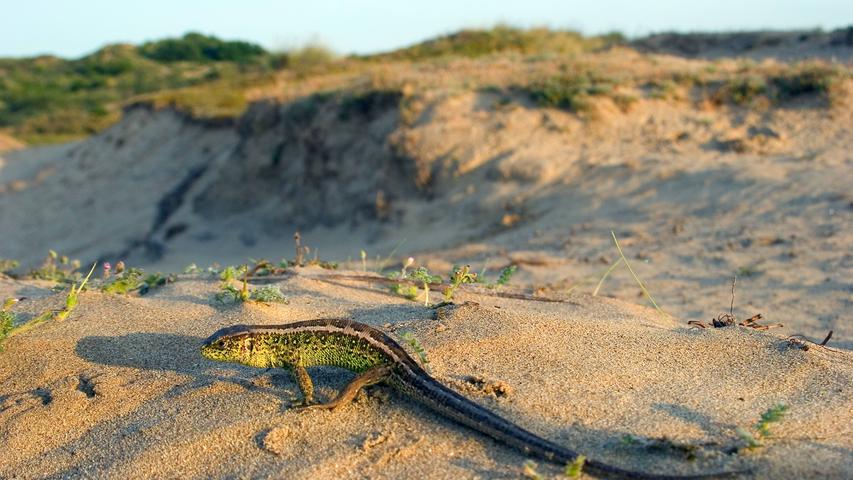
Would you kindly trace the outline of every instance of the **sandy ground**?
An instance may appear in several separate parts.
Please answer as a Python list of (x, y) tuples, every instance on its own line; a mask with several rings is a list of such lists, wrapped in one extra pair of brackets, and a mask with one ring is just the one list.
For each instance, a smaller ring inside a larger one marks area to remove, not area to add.
[[(379, 286), (337, 279), (322, 280), (327, 271), (309, 267), (278, 283), (291, 302), (287, 305), (222, 306), (213, 301), (216, 281), (186, 278), (141, 297), (85, 292), (77, 311), (64, 323), (50, 323), (8, 341), (0, 358), (0, 478), (520, 478), (525, 457), (442, 418), (383, 386), (371, 387), (366, 396), (339, 412), (295, 412), (291, 408), (299, 390), (284, 372), (220, 364), (202, 358), (197, 350), (202, 339), (222, 326), (238, 323), (272, 324), (318, 317), (350, 317), (397, 335), (410, 330), (425, 348), (433, 376), (461, 393), (549, 439), (611, 464), (652, 472), (695, 473), (747, 468), (755, 472), (743, 478), (843, 478), (853, 472), (853, 394), (853, 357), (847, 352), (813, 347), (807, 351), (791, 346), (783, 336), (736, 327), (708, 330), (693, 330), (652, 310), (609, 299), (580, 294), (552, 303), (497, 298), (488, 291), (462, 291), (437, 320), (434, 310), (389, 294)], [(773, 436), (762, 448), (737, 454), (728, 451), (739, 442), (734, 427), (750, 427), (766, 409), (779, 401), (790, 405), (789, 415), (772, 427)], [(23, 317), (60, 304), (63, 297), (35, 284), (4, 280), (0, 285), (2, 295), (30, 295), (16, 309)], [(350, 375), (318, 367), (315, 374), (320, 396), (329, 397)], [(680, 449), (648, 447), (644, 442), (657, 437), (694, 448), (691, 461)], [(501, 396), (465, 379), (472, 376), (507, 385), (510, 393)], [(549, 478), (561, 473), (557, 467), (539, 463), (538, 472)]]

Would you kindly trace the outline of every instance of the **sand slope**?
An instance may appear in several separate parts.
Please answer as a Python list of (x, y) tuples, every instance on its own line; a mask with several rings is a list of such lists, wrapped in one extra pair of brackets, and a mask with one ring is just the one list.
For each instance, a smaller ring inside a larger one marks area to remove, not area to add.
[[(311, 279), (326, 272), (307, 268), (279, 284), (290, 299), (290, 305), (219, 306), (212, 299), (218, 284), (204, 279), (183, 279), (141, 298), (84, 292), (78, 310), (66, 322), (47, 324), (8, 341), (0, 359), (0, 478), (519, 478), (525, 457), (448, 421), (381, 386), (370, 388), (365, 398), (338, 412), (295, 412), (290, 408), (298, 390), (286, 374), (207, 361), (197, 353), (200, 341), (219, 327), (239, 323), (278, 323), (319, 317), (346, 316), (392, 332), (412, 331), (426, 349), (434, 376), (452, 388), (547, 438), (616, 465), (656, 472), (694, 473), (746, 467), (755, 469), (754, 478), (841, 478), (853, 474), (853, 358), (849, 352), (812, 348), (806, 351), (791, 347), (782, 336), (739, 328), (690, 330), (679, 321), (615, 300), (577, 294), (560, 303), (528, 302), (466, 292), (436, 320), (434, 311), (361, 282)], [(741, 455), (723, 453), (738, 441), (732, 427), (752, 425), (763, 411), (778, 401), (791, 405), (788, 417), (772, 427), (774, 438), (763, 448)], [(15, 308), (24, 317), (61, 303), (62, 298), (38, 286), (3, 280), (0, 291), (4, 295), (25, 293), (34, 298)], [(660, 437), (700, 445), (692, 462), (676, 450), (655, 451), (623, 439), (628, 434), (644, 439)], [(329, 397), (350, 375), (330, 369), (316, 369), (319, 395)], [(465, 380), (468, 375), (508, 385), (511, 393), (501, 397)], [(559, 468), (539, 464), (540, 474), (557, 475)]]

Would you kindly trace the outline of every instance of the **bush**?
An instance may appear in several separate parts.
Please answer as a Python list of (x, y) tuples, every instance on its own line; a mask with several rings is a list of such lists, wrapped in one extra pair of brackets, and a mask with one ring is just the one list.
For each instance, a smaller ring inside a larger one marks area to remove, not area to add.
[(814, 65), (806, 65), (788, 72), (773, 77), (769, 80), (777, 90), (777, 97), (782, 100), (804, 95), (814, 94), (826, 96), (835, 82), (841, 77), (841, 71), (831, 67), (816, 64)]
[(242, 41), (224, 41), (214, 36), (208, 36), (193, 32), (185, 34), (180, 40), (175, 38), (146, 43), (139, 48), (140, 54), (145, 57), (160, 62), (169, 62), (184, 61), (195, 62), (218, 61), (248, 62), (266, 53), (264, 49), (258, 45)]
[(552, 77), (533, 84), (528, 90), (531, 98), (542, 106), (568, 109), (575, 112), (581, 112), (587, 110), (589, 106), (589, 97), (599, 95), (611, 95), (617, 83), (614, 79), (602, 76), (593, 72), (581, 72), (576, 74), (571, 74)]

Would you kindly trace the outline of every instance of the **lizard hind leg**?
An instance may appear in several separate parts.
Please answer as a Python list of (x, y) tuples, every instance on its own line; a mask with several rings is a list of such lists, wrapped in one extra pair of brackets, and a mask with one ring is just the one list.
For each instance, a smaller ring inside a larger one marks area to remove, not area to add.
[(335, 410), (350, 403), (362, 388), (368, 386), (381, 382), (391, 373), (391, 367), (387, 365), (381, 365), (369, 369), (358, 375), (348, 384), (343, 388), (335, 398), (325, 403), (303, 406), (300, 410), (317, 409), (322, 409)]
[(303, 396), (302, 406), (307, 406), (315, 403), (313, 396), (314, 389), (312, 380), (304, 366), (294, 366), (292, 372), (294, 377)]

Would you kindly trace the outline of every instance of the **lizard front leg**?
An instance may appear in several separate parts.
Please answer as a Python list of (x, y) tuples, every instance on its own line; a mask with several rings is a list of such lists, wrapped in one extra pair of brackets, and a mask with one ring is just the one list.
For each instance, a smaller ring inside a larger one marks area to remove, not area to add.
[(386, 379), (391, 372), (392, 368), (388, 365), (380, 365), (369, 369), (358, 375), (348, 384), (344, 387), (336, 397), (328, 402), (314, 405), (306, 405), (303, 409), (325, 409), (334, 410), (351, 402), (355, 397), (361, 388), (378, 383)]

